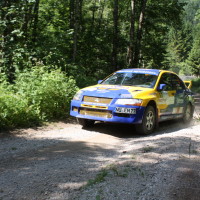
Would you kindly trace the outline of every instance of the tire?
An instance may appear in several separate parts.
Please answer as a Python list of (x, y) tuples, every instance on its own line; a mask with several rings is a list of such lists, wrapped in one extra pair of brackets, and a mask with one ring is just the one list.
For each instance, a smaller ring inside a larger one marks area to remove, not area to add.
[(92, 127), (93, 126), (95, 121), (93, 120), (78, 118), (77, 119), (78, 123), (84, 127), (82, 128)]
[(185, 107), (183, 119), (183, 123), (190, 123), (192, 121), (193, 117), (193, 109), (191, 104), (189, 102), (186, 107)]
[(152, 133), (156, 125), (156, 114), (155, 110), (153, 106), (147, 106), (146, 110), (145, 111), (143, 116), (142, 123), (137, 125), (136, 128), (137, 132), (144, 135), (148, 135), (148, 134)]

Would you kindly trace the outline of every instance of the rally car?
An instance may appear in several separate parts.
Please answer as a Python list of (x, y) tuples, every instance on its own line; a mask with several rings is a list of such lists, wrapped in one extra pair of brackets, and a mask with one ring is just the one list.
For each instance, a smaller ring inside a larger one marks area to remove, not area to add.
[(120, 123), (135, 124), (139, 133), (146, 134), (150, 134), (155, 128), (160, 121), (175, 119), (181, 119), (185, 122), (189, 122), (193, 118), (194, 102), (193, 94), (190, 89), (191, 85), (191, 81), (184, 82), (173, 72), (164, 70), (152, 69), (123, 69), (113, 73), (104, 80), (100, 80), (97, 85), (84, 88), (78, 91), (71, 102), (71, 106), (70, 115), (76, 117), (81, 125), (85, 127), (93, 125), (95, 121), (100, 121), (116, 123)]

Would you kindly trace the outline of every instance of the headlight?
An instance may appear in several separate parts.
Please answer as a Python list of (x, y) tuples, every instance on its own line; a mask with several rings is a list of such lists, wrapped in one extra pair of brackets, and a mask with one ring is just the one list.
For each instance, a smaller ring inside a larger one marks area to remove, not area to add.
[(119, 99), (114, 103), (116, 104), (127, 105), (136, 106), (140, 106), (142, 104), (142, 100), (140, 99)]
[(77, 92), (73, 98), (73, 100), (77, 100), (77, 101), (81, 100), (81, 98), (83, 91), (82, 92), (81, 90)]

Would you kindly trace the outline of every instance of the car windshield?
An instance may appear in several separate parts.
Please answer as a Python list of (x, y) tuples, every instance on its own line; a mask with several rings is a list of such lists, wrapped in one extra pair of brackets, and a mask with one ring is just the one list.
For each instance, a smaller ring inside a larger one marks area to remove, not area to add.
[(153, 88), (156, 82), (158, 76), (150, 74), (134, 73), (115, 73), (109, 77), (100, 84), (109, 85), (116, 85), (131, 86), (142, 87), (149, 88)]

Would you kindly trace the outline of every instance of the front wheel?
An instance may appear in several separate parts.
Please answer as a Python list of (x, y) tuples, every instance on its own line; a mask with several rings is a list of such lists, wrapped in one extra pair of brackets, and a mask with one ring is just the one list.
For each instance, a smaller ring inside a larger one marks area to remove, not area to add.
[(152, 133), (155, 127), (156, 123), (156, 114), (155, 110), (153, 106), (148, 106), (145, 111), (143, 117), (142, 123), (137, 125), (137, 127), (136, 125), (137, 131), (138, 133), (146, 135)]
[(82, 128), (92, 127), (93, 126), (95, 121), (93, 120), (78, 118), (77, 119), (78, 123), (84, 127)]

